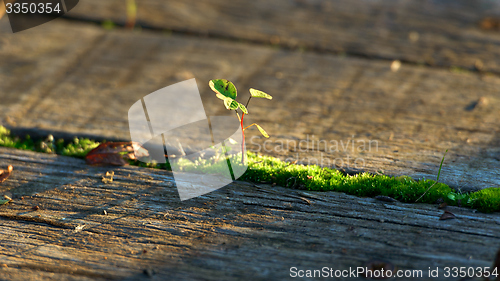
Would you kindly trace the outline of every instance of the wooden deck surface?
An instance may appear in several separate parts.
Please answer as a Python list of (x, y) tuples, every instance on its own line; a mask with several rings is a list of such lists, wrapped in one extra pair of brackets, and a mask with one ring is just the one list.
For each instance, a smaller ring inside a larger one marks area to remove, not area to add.
[[(228, 113), (207, 85), (210, 79), (223, 77), (235, 82), (244, 101), (248, 96), (247, 88), (253, 87), (264, 90), (275, 97), (272, 102), (252, 101), (247, 122), (257, 122), (269, 131), (272, 137), (264, 149), (264, 140), (253, 131), (248, 131), (248, 149), (286, 159), (291, 158), (303, 163), (318, 163), (352, 172), (363, 171), (435, 179), (440, 161), (445, 151), (449, 150), (442, 175), (442, 181), (458, 189), (469, 190), (500, 186), (500, 130), (500, 98), (498, 94), (499, 76), (476, 73), (453, 73), (448, 70), (403, 64), (397, 73), (390, 70), (390, 61), (337, 56), (312, 52), (293, 51), (236, 42), (146, 31), (138, 33), (122, 30), (107, 31), (94, 24), (58, 20), (21, 33), (9, 34), (7, 22), (3, 20), (0, 50), (0, 94), (2, 98), (0, 113), (3, 124), (14, 129), (29, 128), (31, 133), (41, 130), (46, 135), (57, 131), (77, 135), (92, 135), (112, 139), (130, 140), (127, 111), (136, 100), (160, 88), (191, 78), (196, 77), (208, 117)], [(358, 151), (358, 143), (371, 141), (377, 145)], [(337, 148), (330, 146), (332, 142), (340, 144)]]
[[(62, 19), (12, 35), (6, 16), (0, 20), (0, 125), (10, 127), (15, 134), (43, 137), (49, 134), (59, 137), (88, 136), (99, 139), (130, 140), (127, 113), (132, 104), (153, 91), (190, 78), (196, 78), (207, 116), (228, 114), (208, 86), (209, 79), (224, 78), (234, 81), (244, 102), (251, 86), (273, 95), (273, 101), (252, 101), (246, 121), (259, 123), (272, 135), (265, 149), (256, 131), (247, 131), (247, 148), (267, 155), (335, 167), (351, 173), (362, 171), (435, 179), (443, 153), (448, 150), (440, 180), (461, 191), (500, 186), (500, 31), (487, 23), (500, 19), (500, 5), (494, 1), (367, 1), (278, 0), (274, 1), (211, 0), (183, 1), (140, 0), (138, 4), (138, 23), (143, 30), (105, 29), (98, 23), (109, 19), (121, 25), (125, 20), (125, 0), (85, 0)], [(467, 209), (449, 208), (459, 218), (445, 221), (438, 220), (443, 211), (433, 205), (389, 203), (337, 193), (314, 193), (240, 182), (196, 199), (180, 203), (170, 173), (133, 167), (87, 167), (82, 160), (0, 148), (0, 170), (14, 164), (14, 175), (0, 186), (1, 191), (15, 200), (0, 207), (1, 227), (0, 279), (71, 280), (118, 279), (237, 280), (250, 275), (255, 280), (287, 280), (291, 266), (307, 268), (362, 266), (371, 260), (383, 259), (403, 269), (426, 269), (430, 266), (490, 266), (498, 249), (500, 220), (497, 214), (481, 214)], [(317, 144), (321, 141), (343, 143), (376, 142), (377, 146), (362, 150), (339, 147), (334, 151)], [(116, 172), (112, 184), (104, 184), (101, 179), (107, 170)], [(403, 61), (397, 72), (390, 69), (393, 60)]]
[[(492, 265), (500, 240), (500, 219), (497, 214), (477, 213), (469, 209), (447, 207), (458, 218), (450, 220), (438, 220), (443, 212), (436, 205), (391, 203), (332, 192), (305, 192), (267, 185), (238, 182), (206, 195), (183, 202), (179, 200), (171, 172), (135, 167), (89, 167), (80, 159), (10, 149), (0, 148), (1, 165), (14, 165), (14, 171), (11, 177), (0, 186), (2, 193), (14, 198), (10, 204), (0, 206), (0, 267), (2, 279), (13, 280), (150, 280), (279, 280), (290, 279), (290, 267), (301, 269), (319, 269), (329, 267), (335, 270), (366, 266), (372, 260), (382, 260), (402, 270), (414, 269), (423, 271), (425, 277), (429, 266), (440, 268), (441, 277), (434, 280), (457, 280), (442, 277), (446, 266), (487, 267)], [(114, 171), (113, 183), (104, 183), (101, 179), (107, 171)], [(346, 278), (343, 280), (366, 280), (361, 278)]]
[[(137, 24), (149, 27), (234, 39), (242, 39), (255, 42), (279, 45), (291, 48), (305, 48), (313, 51), (360, 56), (369, 58), (396, 59), (415, 64), (443, 67), (457, 66), (465, 68), (498, 73), (500, 69), (500, 51), (498, 47), (500, 40), (498, 21), (500, 17), (500, 2), (488, 0), (470, 1), (466, 0), (444, 1), (424, 0), (420, 1), (316, 0), (276, 0), (271, 2), (264, 0), (251, 1), (239, 0), (176, 0), (172, 1), (140, 0), (137, 7)], [(68, 16), (76, 18), (89, 19), (101, 21), (107, 19), (123, 24), (126, 19), (126, 10), (123, 0), (85, 0)]]

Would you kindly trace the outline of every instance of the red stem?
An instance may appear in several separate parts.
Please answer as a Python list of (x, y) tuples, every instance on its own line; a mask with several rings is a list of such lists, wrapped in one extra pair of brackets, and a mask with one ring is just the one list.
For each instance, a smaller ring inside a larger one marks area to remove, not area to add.
[(245, 113), (242, 113), (241, 121), (240, 125), (242, 130), (242, 164), (244, 164), (244, 160), (245, 154), (244, 156), (245, 138), (243, 124), (243, 118), (245, 115)]

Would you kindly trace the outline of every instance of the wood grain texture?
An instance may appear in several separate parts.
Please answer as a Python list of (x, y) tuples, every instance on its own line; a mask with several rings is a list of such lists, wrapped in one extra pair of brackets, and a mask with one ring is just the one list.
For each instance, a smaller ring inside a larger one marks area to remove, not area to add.
[[(463, 0), (451, 1), (401, 1), (297, 0), (258, 1), (232, 0), (179, 0), (175, 1), (141, 0), (138, 4), (138, 24), (149, 27), (201, 34), (234, 39), (239, 39), (276, 44), (293, 48), (304, 48), (322, 52), (345, 53), (352, 55), (372, 58), (397, 59), (412, 63), (446, 67), (457, 66), (469, 69), (477, 69), (499, 73), (500, 68), (499, 59), (500, 33), (494, 30), (485, 30), (480, 28), (482, 20), (490, 16), (494, 20), (500, 18), (500, 5), (495, 1), (486, 0), (472, 1)], [(76, 18), (89, 19), (101, 21), (109, 19), (123, 24), (126, 18), (125, 3), (120, 0), (105, 1), (87, 0), (80, 3), (68, 16)]]
[[(60, 279), (83, 280), (138, 280), (151, 278), (155, 280), (240, 280), (249, 276), (254, 280), (284, 280), (290, 277), (290, 267), (296, 266), (300, 269), (320, 269), (325, 266), (335, 269), (363, 266), (371, 260), (381, 260), (392, 263), (399, 269), (421, 269), (426, 277), (428, 267), (444, 266), (491, 266), (500, 240), (500, 221), (498, 215), (477, 213), (470, 209), (449, 208), (458, 218), (451, 220), (439, 221), (442, 210), (438, 210), (436, 205), (391, 203), (332, 192), (307, 192), (266, 185), (237, 182), (209, 194), (183, 202), (179, 200), (172, 176), (169, 172), (135, 167), (89, 167), (80, 159), (10, 149), (0, 148), (0, 164), (14, 166), (14, 174), (0, 186), (1, 192), (14, 198), (10, 204), (0, 206), (0, 261), (3, 280), (37, 280)], [(106, 171), (114, 171), (115, 175), (112, 183), (103, 183), (102, 178)]]
[(234, 82), (239, 89), (241, 101), (245, 101), (249, 95), (246, 89), (254, 87), (274, 95), (273, 101), (252, 100), (246, 122), (258, 122), (271, 134), (267, 144), (254, 129), (247, 132), (247, 149), (289, 160), (338, 168), (350, 172), (383, 172), (390, 175), (409, 175), (415, 178), (435, 179), (442, 156), (449, 149), (443, 168), (442, 181), (460, 190), (472, 190), (500, 186), (500, 130), (500, 100), (497, 91), (500, 80), (497, 76), (469, 73), (453, 73), (443, 69), (404, 65), (396, 72), (390, 71), (390, 62), (277, 49), (254, 45), (153, 32), (134, 33), (122, 30), (106, 31), (96, 26), (59, 20), (18, 34), (2, 33), (0, 74), (1, 123), (15, 129), (22, 128), (49, 133), (64, 132), (65, 136), (92, 135), (102, 138), (126, 140), (130, 138), (127, 117), (128, 110), (135, 101), (158, 89), (191, 78), (196, 77), (207, 116), (229, 114), (207, 85), (210, 79), (224, 77)]
[[(331, 166), (350, 172), (366, 171), (435, 179), (443, 152), (450, 149), (441, 174), (443, 181), (460, 190), (473, 190), (500, 185), (500, 99), (498, 93), (500, 78), (485, 72), (499, 72), (498, 32), (478, 29), (478, 23), (486, 16), (500, 16), (498, 5), (495, 1), (299, 1), (166, 1), (140, 0), (138, 22), (156, 30), (133, 32), (118, 29), (107, 31), (94, 24), (73, 19), (126, 21), (123, 0), (84, 0), (67, 16), (74, 20), (59, 20), (12, 35), (6, 18), (0, 19), (0, 124), (13, 128), (15, 132), (66, 137), (81, 136), (128, 140), (127, 110), (136, 100), (160, 88), (196, 77), (207, 116), (228, 114), (206, 85), (211, 78), (226, 78), (235, 82), (243, 102), (248, 96), (246, 89), (254, 87), (274, 95), (273, 101), (252, 101), (246, 121), (260, 123), (272, 136), (267, 144), (255, 131), (248, 131), (247, 149), (293, 161)], [(0, 170), (12, 164), (15, 171), (0, 187), (1, 194), (12, 197), (14, 201), (0, 207), (0, 280), (214, 280), (282, 280), (290, 278), (290, 267), (301, 269), (346, 269), (365, 265), (374, 259), (393, 263), (397, 269), (421, 269), (426, 277), (428, 267), (439, 267), (442, 281), (444, 266), (491, 267), (500, 243), (500, 220), (497, 214), (483, 214), (467, 209), (447, 207), (458, 218), (443, 221), (436, 205), (394, 203), (331, 192), (310, 192), (238, 182), (206, 195), (180, 202), (171, 172), (134, 167), (90, 167), (81, 159), (0, 148)], [(457, 73), (446, 70), (451, 66), (480, 69), (475, 73)], [(391, 71), (389, 60), (402, 59), (403, 65), (397, 72)], [(378, 146), (358, 151), (359, 142), (375, 141)], [(108, 170), (116, 174), (110, 184), (101, 180)], [(172, 34), (161, 29), (180, 31)]]

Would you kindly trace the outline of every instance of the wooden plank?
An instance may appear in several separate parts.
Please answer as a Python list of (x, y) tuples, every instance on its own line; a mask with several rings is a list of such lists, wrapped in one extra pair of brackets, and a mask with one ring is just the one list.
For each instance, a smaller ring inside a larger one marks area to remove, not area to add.
[[(11, 280), (23, 279), (36, 280), (59, 279), (86, 280), (135, 279), (152, 275), (155, 279), (198, 280), (237, 280), (250, 275), (255, 280), (282, 280), (290, 277), (290, 266), (302, 269), (320, 269), (325, 266), (335, 269), (363, 266), (370, 260), (385, 260), (398, 268), (422, 270), (425, 277), (429, 266), (441, 268), (441, 277), (435, 280), (446, 280), (442, 275), (444, 266), (491, 266), (500, 240), (500, 222), (498, 214), (482, 214), (469, 209), (449, 208), (458, 218), (453, 220), (438, 220), (442, 212), (435, 205), (390, 203), (332, 192), (309, 192), (238, 182), (206, 195), (183, 202), (179, 200), (172, 176), (169, 172), (136, 167), (89, 167), (80, 159), (10, 149), (0, 148), (0, 162), (2, 167), (10, 164), (15, 167), (12, 176), (0, 186), (2, 194), (7, 194), (14, 199), (10, 204), (0, 206), (0, 224), (2, 277)], [(103, 183), (101, 179), (106, 171), (115, 171), (113, 183)], [(40, 206), (35, 212), (32, 206)]]
[(7, 17), (0, 20), (0, 82), (0, 92), (2, 92), (2, 100), (0, 107), (2, 114), (8, 115), (12, 112), (23, 115), (30, 111), (45, 94), (57, 86), (69, 71), (85, 57), (90, 48), (99, 38), (93, 30), (82, 25), (75, 25), (80, 27), (76, 33), (74, 28), (62, 24), (57, 28), (47, 28), (43, 25), (36, 29), (29, 30), (24, 33), (12, 34), (9, 27)]
[[(335, 1), (323, 0), (308, 1), (302, 0), (251, 1), (239, 0), (180, 0), (174, 1), (140, 0), (137, 6), (138, 12), (137, 16), (139, 25), (183, 32), (193, 32), (197, 34), (275, 44), (293, 48), (302, 48), (323, 52), (344, 53), (351, 55), (392, 60), (397, 59), (412, 63), (446, 67), (456, 66), (484, 71), (500, 72), (500, 52), (498, 47), (500, 43), (500, 34), (494, 29), (481, 29), (481, 24), (487, 17), (500, 18), (500, 5), (495, 1), (486, 0), (472, 1), (463, 0), (451, 1), (377, 1), (365, 0), (359, 1), (339, 0)], [(123, 24), (126, 19), (125, 3), (120, 0), (107, 1), (89, 0), (81, 2), (68, 16), (81, 19), (89, 19), (101, 21), (109, 19)]]
[[(389, 62), (290, 51), (246, 44), (175, 35), (167, 36), (154, 32), (131, 33), (123, 30), (107, 31), (91, 25), (58, 20), (18, 34), (3, 34), (0, 93), (2, 100), (0, 122), (13, 128), (28, 128), (32, 133), (53, 134), (64, 132), (63, 136), (92, 135), (110, 139), (129, 139), (127, 111), (134, 102), (157, 89), (191, 78), (196, 77), (208, 117), (228, 113), (206, 84), (210, 79), (223, 77), (236, 82), (243, 102), (248, 96), (246, 89), (254, 86), (275, 96), (272, 101), (252, 101), (247, 121), (260, 123), (272, 136), (264, 148), (264, 140), (253, 130), (248, 131), (247, 149), (289, 160), (340, 168), (348, 172), (368, 171), (374, 173), (381, 171), (390, 175), (410, 175), (416, 178), (435, 179), (441, 158), (446, 149), (450, 149), (443, 168), (442, 181), (458, 189), (469, 190), (500, 186), (500, 136), (499, 125), (500, 100), (497, 92), (499, 77), (468, 73), (451, 73), (446, 70), (404, 65), (396, 72), (391, 71)], [(357, 151), (363, 140), (366, 144), (364, 151)]]

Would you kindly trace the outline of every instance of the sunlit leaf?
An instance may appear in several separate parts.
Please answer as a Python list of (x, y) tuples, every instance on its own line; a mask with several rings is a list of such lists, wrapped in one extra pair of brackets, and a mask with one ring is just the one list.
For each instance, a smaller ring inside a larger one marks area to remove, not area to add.
[(249, 90), (252, 97), (259, 98), (265, 98), (271, 100), (272, 98), (272, 96), (264, 92), (251, 88), (250, 90)]
[(262, 127), (255, 123), (252, 124), (244, 128), (243, 131), (245, 131), (247, 129), (252, 126), (256, 126), (261, 133), (264, 137), (269, 138), (269, 136), (266, 132)]
[[(230, 98), (235, 99), (237, 95), (237, 90), (233, 83), (225, 79), (213, 79), (215, 80), (210, 80), (209, 85), (212, 90), (217, 93), (221, 94), (222, 96)], [(217, 97), (221, 98), (222, 99), (218, 94)]]
[(223, 95), (219, 93), (216, 93), (216, 97), (222, 100), (226, 100), (224, 99), (228, 98)]
[(243, 104), (240, 103), (238, 104), (240, 109), (241, 109), (243, 113), (248, 114), (248, 110), (247, 109)]
[(224, 103), (225, 107), (229, 110), (234, 110), (238, 109), (239, 105), (239, 103), (233, 99), (231, 98), (226, 98), (224, 101)]
[(258, 129), (263, 136), (267, 138), (269, 138), (269, 136), (265, 130), (260, 126), (256, 124), (255, 124)]

